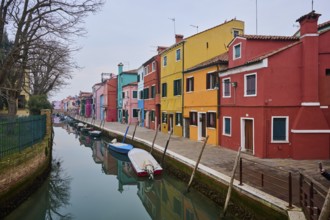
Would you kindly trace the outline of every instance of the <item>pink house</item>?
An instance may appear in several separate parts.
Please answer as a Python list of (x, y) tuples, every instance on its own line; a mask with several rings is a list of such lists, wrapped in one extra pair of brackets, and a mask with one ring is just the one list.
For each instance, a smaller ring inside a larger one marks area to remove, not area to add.
[(138, 122), (138, 108), (137, 89), (138, 85), (137, 82), (135, 82), (126, 85), (122, 87), (122, 91), (123, 105), (122, 109), (123, 115), (123, 123), (134, 123)]
[(318, 26), (317, 22), (320, 15), (313, 11), (296, 20), (300, 23), (300, 31), (294, 36), (273, 36), (245, 35), (236, 37), (229, 45), (229, 53), (228, 68), (219, 72), (220, 82), (220, 99), (219, 138), (221, 146), (237, 150), (239, 146), (245, 151), (261, 158), (325, 159), (330, 158), (330, 49), (330, 21)]

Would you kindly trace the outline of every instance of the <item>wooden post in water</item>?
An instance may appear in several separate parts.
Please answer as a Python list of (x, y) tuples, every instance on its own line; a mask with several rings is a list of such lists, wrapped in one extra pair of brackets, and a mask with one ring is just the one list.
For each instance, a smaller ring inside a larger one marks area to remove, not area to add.
[(231, 179), (230, 181), (228, 190), (225, 202), (223, 216), (227, 215), (226, 214), (227, 209), (231, 194), (231, 192), (233, 184), (235, 174), (239, 158), (240, 158), (241, 148), (242, 147), (239, 147), (235, 161), (232, 173)]
[(162, 158), (161, 165), (162, 167), (163, 165), (164, 158), (168, 147), (168, 146), (171, 136), (173, 133), (173, 129), (171, 129), (168, 139), (166, 143)]
[(160, 130), (160, 125), (158, 125), (158, 129), (157, 127), (156, 131), (152, 144), (150, 152), (151, 155), (154, 145), (158, 132), (159, 128)]
[(135, 126), (132, 137), (132, 141), (133, 140), (135, 135), (136, 129), (139, 123), (139, 121), (138, 121)]
[(200, 160), (202, 156), (202, 154), (204, 150), (209, 137), (208, 135), (204, 141), (204, 143), (199, 156), (198, 161), (197, 159), (196, 164), (192, 174), (190, 180), (188, 184), (187, 189), (186, 191), (189, 192), (189, 189), (191, 185), (193, 179), (195, 175), (195, 173), (199, 164)]
[(123, 144), (126, 138), (126, 136), (128, 132), (130, 124), (129, 123), (126, 129), (126, 131), (123, 138), (122, 142)]

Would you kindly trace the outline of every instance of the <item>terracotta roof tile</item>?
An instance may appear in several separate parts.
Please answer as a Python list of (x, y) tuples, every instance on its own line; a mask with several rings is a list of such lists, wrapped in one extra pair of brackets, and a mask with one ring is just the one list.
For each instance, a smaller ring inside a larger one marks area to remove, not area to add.
[(217, 64), (227, 64), (228, 62), (228, 52), (226, 52), (224, 53), (219, 55), (203, 62), (196, 65), (192, 67), (187, 69), (185, 72), (189, 72), (200, 69), (206, 67), (211, 66)]
[(241, 37), (245, 38), (249, 40), (273, 40), (286, 41), (295, 40), (299, 40), (299, 38), (294, 36), (280, 36), (264, 35), (242, 35)]

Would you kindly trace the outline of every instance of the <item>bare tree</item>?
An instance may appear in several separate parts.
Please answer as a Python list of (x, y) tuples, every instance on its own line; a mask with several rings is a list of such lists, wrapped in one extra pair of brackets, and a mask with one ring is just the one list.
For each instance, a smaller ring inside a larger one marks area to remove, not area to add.
[(23, 70), (26, 69), (27, 57), (33, 44), (41, 39), (45, 42), (54, 40), (54, 39), (66, 41), (70, 40), (70, 37), (83, 35), (86, 32), (82, 26), (84, 18), (90, 13), (98, 11), (103, 4), (103, 0), (76, 0), (72, 1), (64, 0), (1, 0), (0, 9), (0, 39), (3, 39), (6, 28), (10, 37), (13, 36), (13, 45), (8, 55), (1, 60), (0, 73), (0, 86), (4, 83), (6, 76), (11, 73), (11, 68), (18, 62), (20, 62)]
[(67, 80), (72, 78), (72, 70), (79, 67), (73, 62), (71, 58), (72, 49), (66, 45), (62, 45), (58, 42), (53, 41), (44, 43), (42, 42), (38, 43), (36, 47), (30, 51), (29, 56), (28, 67), (29, 71), (28, 76), (28, 80), (23, 88), (28, 94), (33, 95), (49, 94), (57, 91), (64, 86), (67, 85)]

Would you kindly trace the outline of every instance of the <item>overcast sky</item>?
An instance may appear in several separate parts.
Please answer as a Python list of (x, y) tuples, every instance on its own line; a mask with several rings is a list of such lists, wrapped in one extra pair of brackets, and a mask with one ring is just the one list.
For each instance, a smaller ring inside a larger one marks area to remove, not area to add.
[[(90, 15), (86, 20), (85, 27), (88, 33), (86, 37), (77, 39), (76, 45), (83, 48), (74, 55), (74, 59), (82, 69), (75, 71), (69, 85), (51, 97), (51, 100), (61, 100), (70, 95), (78, 95), (80, 91), (91, 92), (92, 86), (100, 81), (102, 72), (117, 74), (117, 65), (122, 61), (125, 70), (137, 69), (146, 61), (156, 54), (156, 46), (171, 46), (175, 43), (174, 31), (187, 37), (197, 33), (197, 25), (200, 32), (235, 18), (245, 22), (245, 34), (275, 35), (293, 35), (299, 27), (296, 21), (299, 17), (308, 13), (312, 10), (312, 0), (195, 0), (171, 0), (163, 1), (141, 0), (107, 0), (101, 11), (94, 15)], [(322, 15), (319, 19), (319, 23), (330, 20), (330, 0), (314, 0), (313, 9)]]

